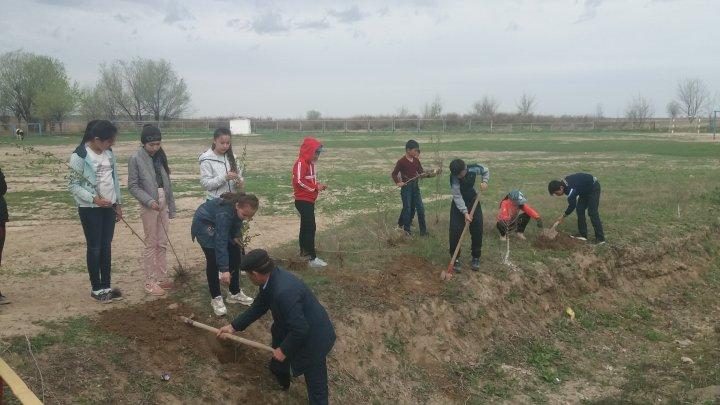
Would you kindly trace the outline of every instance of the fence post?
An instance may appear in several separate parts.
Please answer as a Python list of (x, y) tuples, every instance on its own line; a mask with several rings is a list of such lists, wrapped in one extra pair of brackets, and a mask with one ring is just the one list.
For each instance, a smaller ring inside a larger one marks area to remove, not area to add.
[(469, 119), (468, 122), (468, 132), (472, 132), (472, 119)]
[(326, 123), (324, 119), (322, 122), (322, 133), (326, 132), (325, 131), (325, 123)]
[(531, 121), (530, 126), (530, 132), (533, 132), (533, 124)]
[(299, 121), (299, 131), (301, 132), (303, 131), (302, 122), (303, 121)]
[(446, 132), (446, 122), (444, 118), (442, 121), (443, 126), (442, 124), (442, 131), (443, 133)]
[(493, 133), (493, 122), (491, 119), (490, 124), (490, 133)]
[(347, 133), (348, 131), (348, 124), (346, 119), (344, 122), (344, 132)]
[(279, 121), (276, 121), (276, 134), (279, 134)]
[(420, 130), (420, 118), (418, 118), (417, 125), (417, 131), (419, 134)]
[(392, 122), (392, 131), (394, 134), (395, 130), (395, 120), (393, 117)]
[(368, 119), (367, 126), (367, 132), (370, 133), (371, 131), (371, 121), (372, 120)]

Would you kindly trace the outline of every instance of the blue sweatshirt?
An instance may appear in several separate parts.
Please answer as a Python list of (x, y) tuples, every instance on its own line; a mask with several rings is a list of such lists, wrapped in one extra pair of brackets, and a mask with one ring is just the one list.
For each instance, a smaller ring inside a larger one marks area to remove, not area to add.
[(565, 216), (569, 216), (575, 209), (577, 205), (577, 200), (579, 196), (588, 196), (592, 193), (594, 186), (597, 182), (597, 178), (587, 173), (576, 173), (563, 178), (564, 192), (567, 196), (568, 206), (564, 214)]

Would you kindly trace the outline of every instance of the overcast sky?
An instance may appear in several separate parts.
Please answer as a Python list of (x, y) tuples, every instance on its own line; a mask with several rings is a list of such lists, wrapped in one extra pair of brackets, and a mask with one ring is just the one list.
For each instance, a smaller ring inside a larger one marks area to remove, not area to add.
[(701, 78), (716, 95), (720, 89), (720, 4), (715, 0), (541, 0), (445, 1), (422, 0), (374, 1), (267, 1), (195, 0), (181, 1), (1, 0), (0, 51), (23, 50), (52, 56), (63, 61), (72, 79), (89, 86), (97, 80), (99, 63), (136, 57), (168, 59), (190, 86), (193, 116), (236, 115), (286, 117), (300, 117), (309, 109), (318, 109), (325, 116), (348, 116), (358, 114), (393, 114), (403, 104), (410, 112), (418, 112), (424, 103), (439, 94), (447, 111), (468, 113), (473, 102), (488, 93), (501, 101), (501, 110), (515, 111), (515, 101), (525, 92), (536, 95), (539, 114), (593, 114), (599, 102), (607, 116), (622, 115), (629, 98), (640, 93), (653, 101), (657, 115), (665, 116), (665, 105), (675, 94), (677, 82), (683, 78)]

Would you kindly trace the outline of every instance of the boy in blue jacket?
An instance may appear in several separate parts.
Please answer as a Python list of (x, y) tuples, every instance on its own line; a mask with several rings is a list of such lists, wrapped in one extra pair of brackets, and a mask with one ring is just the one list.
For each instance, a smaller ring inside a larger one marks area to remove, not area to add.
[(553, 180), (548, 183), (548, 191), (550, 195), (560, 196), (567, 195), (568, 205), (563, 215), (558, 218), (554, 226), (558, 225), (575, 210), (577, 211), (578, 225), (578, 229), (579, 233), (572, 236), (581, 240), (587, 240), (587, 225), (585, 215), (586, 209), (594, 229), (596, 244), (605, 244), (605, 238), (602, 224), (599, 213), (599, 206), (601, 191), (601, 187), (597, 178), (587, 173), (576, 173), (566, 177), (561, 180)]

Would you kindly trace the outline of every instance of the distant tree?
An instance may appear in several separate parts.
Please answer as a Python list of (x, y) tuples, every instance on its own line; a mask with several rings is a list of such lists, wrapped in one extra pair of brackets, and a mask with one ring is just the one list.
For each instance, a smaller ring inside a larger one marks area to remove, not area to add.
[(473, 104), (473, 113), (480, 118), (488, 120), (492, 120), (496, 115), (499, 109), (500, 102), (492, 97), (485, 95), (481, 100), (477, 101)]
[(14, 51), (0, 55), (0, 90), (2, 106), (0, 110), (9, 111), (16, 119), (28, 122), (36, 119), (41, 118), (38, 109), (38, 100), (43, 102), (43, 114), (50, 114), (63, 110), (67, 110), (67, 106), (72, 104), (72, 91), (67, 91), (70, 87), (63, 63), (47, 56), (19, 51)]
[(70, 113), (74, 112), (78, 103), (79, 95), (79, 89), (76, 83), (71, 86), (68, 81), (67, 77), (58, 77), (58, 79), (48, 84), (41, 94), (38, 95), (36, 103), (37, 116), (46, 121), (52, 121), (59, 122), (60, 126)]
[(666, 106), (666, 111), (669, 117), (673, 119), (675, 119), (679, 117), (682, 111), (682, 106), (677, 101), (673, 100), (671, 100)]
[(596, 104), (596, 105), (594, 117), (596, 119), (600, 119), (604, 118), (604, 116), (603, 105), (600, 103)]
[(423, 118), (432, 119), (436, 119), (442, 117), (443, 107), (442, 101), (439, 95), (436, 95), (432, 101), (424, 105), (422, 113)]
[(638, 96), (633, 98), (628, 104), (625, 111), (626, 118), (635, 122), (643, 123), (649, 119), (654, 115), (654, 108), (649, 100), (639, 94)]
[(678, 83), (677, 94), (683, 112), (691, 123), (693, 122), (707, 105), (710, 97), (710, 93), (702, 80), (698, 79), (687, 79)]
[(396, 117), (401, 118), (405, 118), (409, 116), (409, 111), (405, 105), (403, 105), (397, 108)]
[(529, 95), (524, 93), (520, 99), (520, 100), (516, 102), (517, 112), (519, 116), (525, 117), (530, 116), (533, 114), (536, 107), (536, 99), (534, 95)]
[(99, 119), (116, 120), (120, 114), (119, 106), (115, 102), (112, 94), (100, 82), (93, 87), (81, 89), (79, 95), (79, 112), (86, 120)]
[(317, 120), (321, 119), (322, 115), (321, 112), (318, 111), (314, 109), (313, 109), (306, 112), (306, 119), (309, 120)]

